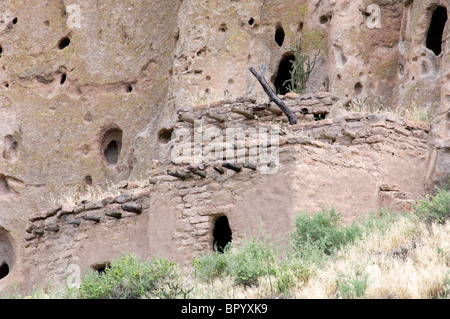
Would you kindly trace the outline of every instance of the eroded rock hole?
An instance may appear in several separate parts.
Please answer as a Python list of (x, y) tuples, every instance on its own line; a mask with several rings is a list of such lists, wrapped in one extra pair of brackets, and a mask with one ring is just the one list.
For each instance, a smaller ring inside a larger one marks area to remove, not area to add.
[(62, 85), (65, 83), (67, 76), (64, 72), (61, 76), (60, 83)]
[(227, 30), (227, 25), (224, 23), (222, 23), (219, 27), (219, 31), (222, 32), (226, 32)]
[(281, 24), (277, 24), (276, 29), (275, 36), (275, 40), (278, 46), (281, 47), (283, 44), (285, 36), (285, 33), (283, 27), (282, 28)]
[(274, 83), (277, 94), (281, 94), (282, 95), (287, 94), (289, 90), (286, 81), (290, 79), (291, 77), (290, 71), (292, 70), (292, 63), (295, 59), (294, 55), (289, 55), (285, 57), (280, 61), (280, 62), (277, 73)]
[(162, 128), (158, 133), (158, 142), (161, 144), (165, 144), (169, 143), (172, 138), (172, 134), (173, 130), (171, 129)]
[(125, 89), (127, 93), (131, 93), (133, 90), (133, 88), (131, 84), (127, 84), (125, 87)]
[(226, 246), (231, 243), (232, 239), (232, 233), (227, 216), (221, 216), (215, 221), (213, 233), (213, 246), (214, 250), (220, 253), (223, 253)]
[(58, 47), (61, 51), (62, 50), (67, 47), (70, 43), (71, 39), (67, 37), (63, 37), (63, 39), (62, 37), (58, 43)]
[(86, 186), (87, 185), (91, 186), (93, 181), (92, 182), (92, 177), (89, 175), (88, 175), (83, 178), (83, 182)]
[(0, 280), (4, 278), (10, 273), (12, 264), (14, 260), (14, 256), (12, 247), (8, 231), (7, 231), (2, 227), (0, 227)]
[(102, 153), (106, 161), (109, 165), (113, 165), (117, 164), (121, 150), (122, 144), (122, 131), (119, 129), (113, 129), (106, 132), (103, 137), (101, 145), (102, 145)]
[(5, 277), (9, 274), (9, 267), (7, 263), (3, 263), (0, 267), (0, 279), (4, 278)]
[(317, 121), (323, 120), (326, 119), (326, 114), (324, 113), (320, 114), (314, 114), (314, 120)]
[(361, 82), (357, 82), (354, 87), (355, 95), (358, 96), (362, 93), (363, 89), (363, 86)]
[(8, 195), (12, 193), (12, 191), (6, 178), (4, 175), (0, 174), (0, 196), (3, 195)]
[(320, 16), (319, 20), (320, 24), (327, 24), (331, 19), (331, 15), (323, 15), (321, 16)]
[(252, 18), (251, 17), (248, 21), (249, 26), (250, 25), (253, 25), (254, 23), (254, 19)]
[(448, 17), (446, 8), (442, 6), (438, 6), (434, 11), (432, 17), (427, 35), (426, 42), (426, 47), (434, 52), (436, 56), (440, 54), (442, 50), (442, 40), (444, 28)]

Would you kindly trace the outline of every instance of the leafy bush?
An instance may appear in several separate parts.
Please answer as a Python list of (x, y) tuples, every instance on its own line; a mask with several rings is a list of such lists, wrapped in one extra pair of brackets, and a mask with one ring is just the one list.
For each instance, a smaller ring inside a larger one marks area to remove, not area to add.
[(354, 276), (349, 277), (345, 277), (339, 278), (337, 282), (338, 290), (338, 294), (341, 298), (346, 299), (358, 298), (363, 296), (368, 286), (368, 274), (362, 272), (356, 269)]
[(255, 285), (260, 276), (267, 275), (273, 271), (269, 268), (274, 265), (274, 262), (278, 254), (276, 247), (267, 240), (261, 240), (254, 238), (247, 241), (238, 249), (234, 251), (230, 251), (226, 256), (228, 273), (234, 278), (237, 284), (248, 286), (249, 285)]
[(349, 226), (342, 225), (342, 216), (333, 208), (329, 210), (323, 208), (323, 210), (312, 215), (305, 213), (298, 214), (295, 220), (295, 230), (291, 235), (293, 240), (294, 248), (302, 258), (311, 258), (312, 256), (331, 255), (337, 251), (341, 247), (351, 242), (362, 233), (361, 227), (354, 223)]
[(450, 184), (441, 189), (436, 187), (434, 196), (431, 197), (427, 196), (423, 199), (419, 200), (416, 208), (416, 212), (420, 217), (424, 217), (425, 219), (442, 223), (450, 217)]
[(168, 282), (175, 279), (175, 264), (166, 260), (153, 258), (152, 262), (145, 262), (136, 257), (132, 254), (128, 254), (111, 263), (110, 267), (106, 268), (104, 273), (100, 274), (94, 271), (91, 271), (84, 275), (79, 291), (80, 297), (90, 299), (133, 299), (145, 297), (151, 295), (157, 295), (164, 289)]
[(215, 252), (211, 254), (206, 254), (198, 258), (194, 259), (192, 263), (195, 270), (195, 276), (203, 280), (212, 280), (221, 276), (229, 275), (235, 280), (236, 284), (247, 286), (257, 284), (258, 278), (273, 272), (274, 263), (279, 253), (276, 247), (266, 239), (259, 239), (255, 237), (249, 240), (245, 240), (238, 248), (231, 245), (226, 248), (223, 253)]

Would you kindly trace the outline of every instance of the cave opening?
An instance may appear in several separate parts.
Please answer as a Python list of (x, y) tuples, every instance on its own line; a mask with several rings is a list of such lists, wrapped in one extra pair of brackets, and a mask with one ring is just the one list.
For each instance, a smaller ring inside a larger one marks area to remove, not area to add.
[(278, 46), (281, 47), (283, 44), (285, 36), (285, 33), (283, 27), (282, 28), (281, 24), (277, 24), (276, 29), (275, 36), (275, 40)]
[(441, 53), (442, 49), (442, 39), (444, 30), (448, 17), (446, 8), (442, 6), (438, 6), (433, 12), (431, 20), (426, 39), (426, 47), (432, 51), (437, 56)]
[(9, 273), (9, 265), (7, 263), (3, 263), (0, 267), (0, 279), (2, 279), (6, 277)]
[(276, 77), (274, 83), (276, 93), (279, 94), (283, 95), (289, 92), (288, 82), (287, 84), (286, 81), (291, 79), (292, 64), (295, 59), (294, 54), (290, 54), (282, 58), (279, 65)]

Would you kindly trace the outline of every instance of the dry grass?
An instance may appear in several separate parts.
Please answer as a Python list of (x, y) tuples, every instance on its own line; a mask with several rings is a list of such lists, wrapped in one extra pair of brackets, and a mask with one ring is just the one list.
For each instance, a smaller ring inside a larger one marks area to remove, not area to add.
[(382, 298), (423, 299), (436, 297), (443, 289), (444, 283), (450, 270), (450, 224), (442, 225), (432, 224), (431, 232), (423, 222), (417, 223), (412, 219), (402, 218), (393, 225), (387, 233), (375, 232), (361, 239), (341, 252), (334, 262), (330, 263), (324, 268), (318, 270), (316, 275), (310, 279), (308, 283), (291, 292), (293, 298), (340, 298), (339, 283), (342, 278), (353, 278), (357, 272), (367, 276), (367, 286), (362, 297), (371, 299)]
[[(448, 297), (450, 270), (450, 223), (439, 225), (434, 223), (428, 226), (423, 222), (415, 218), (402, 217), (392, 224), (387, 232), (374, 231), (358, 240), (353, 244), (343, 248), (333, 260), (327, 263), (325, 267), (317, 267), (311, 277), (305, 282), (298, 278), (292, 283), (288, 294), (280, 294), (277, 290), (275, 284), (275, 278), (266, 276), (260, 278), (257, 286), (245, 287), (236, 285), (230, 277), (226, 276), (207, 283), (201, 281), (191, 283), (194, 288), (190, 296), (194, 298), (269, 298), (273, 297), (284, 298), (309, 299), (362, 298), (374, 299), (385, 298), (416, 299), (425, 299), (441, 297)], [(359, 295), (352, 283), (363, 283)], [(351, 287), (350, 292), (343, 289), (344, 284)], [(448, 293), (443, 293), (446, 288)]]
[(398, 108), (392, 109), (389, 105), (390, 100), (386, 100), (381, 97), (378, 97), (372, 101), (368, 101), (367, 99), (357, 99), (353, 100), (349, 103), (347, 107), (348, 111), (355, 112), (361, 112), (373, 114), (393, 114), (400, 117), (410, 121), (414, 121), (431, 122), (432, 118), (432, 110), (428, 108), (424, 108), (415, 102), (411, 104), (408, 108)]

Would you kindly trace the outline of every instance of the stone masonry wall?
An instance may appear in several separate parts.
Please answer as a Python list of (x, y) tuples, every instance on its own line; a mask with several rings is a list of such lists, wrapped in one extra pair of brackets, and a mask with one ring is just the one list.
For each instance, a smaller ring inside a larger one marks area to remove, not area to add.
[[(239, 243), (246, 235), (258, 233), (262, 228), (276, 240), (283, 241), (290, 230), (296, 214), (300, 211), (314, 212), (321, 209), (323, 205), (334, 205), (341, 212), (346, 222), (384, 206), (396, 209), (409, 209), (423, 191), (423, 177), (428, 165), (428, 148), (427, 139), (430, 128), (427, 123), (407, 121), (394, 115), (351, 113), (341, 118), (328, 118), (330, 109), (335, 101), (328, 92), (285, 98), (286, 103), (299, 118), (299, 125), (288, 125), (285, 116), (272, 106), (251, 101), (227, 101), (201, 106), (190, 112), (179, 111), (181, 119), (167, 130), (184, 128), (193, 131), (192, 119), (202, 120), (203, 128), (217, 127), (223, 130), (232, 127), (250, 128), (264, 126), (280, 133), (278, 144), (279, 166), (275, 174), (262, 174), (262, 163), (249, 163), (238, 172), (221, 167), (220, 163), (195, 165), (186, 158), (176, 163), (169, 155), (165, 161), (152, 161), (151, 175), (140, 181), (123, 181), (117, 184), (113, 193), (101, 199), (80, 201), (73, 205), (62, 204), (50, 209), (33, 214), (24, 233), (24, 249), (14, 263), (16, 278), (20, 283), (19, 268), (24, 284), (29, 287), (38, 282), (63, 279), (70, 264), (80, 265), (83, 270), (106, 264), (123, 253), (132, 252), (144, 257), (162, 256), (179, 261), (188, 261), (198, 255), (212, 250), (214, 222), (221, 216), (227, 216), (231, 227), (233, 243)], [(249, 137), (241, 144), (238, 140), (232, 145), (224, 144), (224, 148), (243, 149), (248, 153), (254, 142)], [(176, 139), (163, 139), (168, 155), (174, 147)], [(168, 174), (168, 170), (187, 174), (184, 180)], [(211, 114), (223, 116), (223, 122), (210, 118)], [(246, 112), (249, 118), (235, 112), (236, 108)]]

